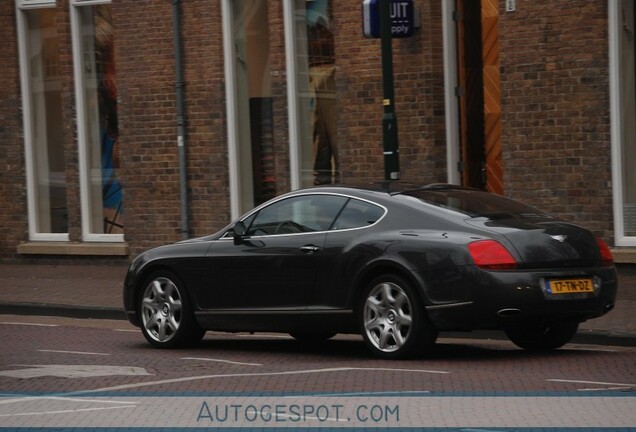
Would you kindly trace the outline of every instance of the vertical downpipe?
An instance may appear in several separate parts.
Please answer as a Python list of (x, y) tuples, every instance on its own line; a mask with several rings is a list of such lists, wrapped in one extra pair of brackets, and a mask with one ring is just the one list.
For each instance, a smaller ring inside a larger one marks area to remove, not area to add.
[(181, 231), (183, 240), (189, 238), (189, 225), (188, 204), (187, 181), (187, 162), (186, 157), (185, 134), (184, 84), (183, 80), (182, 49), (180, 18), (180, 0), (172, 0), (173, 39), (175, 62), (175, 77), (177, 122), (177, 141), (179, 161), (180, 187), (181, 213)]

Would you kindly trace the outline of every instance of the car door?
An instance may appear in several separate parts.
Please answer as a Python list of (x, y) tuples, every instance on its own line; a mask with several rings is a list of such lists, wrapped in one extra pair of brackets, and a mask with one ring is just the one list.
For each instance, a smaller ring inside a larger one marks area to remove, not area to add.
[(324, 194), (309, 194), (282, 199), (275, 202), (246, 219), (246, 233), (239, 243), (228, 239), (219, 241), (208, 250), (207, 257), (212, 273), (210, 279), (220, 282), (209, 287), (201, 299), (201, 306), (205, 309), (284, 309), (293, 310), (305, 308), (313, 302), (319, 260), (323, 252), (326, 233), (347, 198)]
[(316, 290), (316, 306), (323, 309), (342, 309), (350, 305), (353, 283), (359, 271), (384, 252), (387, 245), (381, 234), (376, 228), (386, 213), (386, 209), (379, 205), (361, 199), (351, 198), (339, 214), (327, 235), (325, 246), (320, 264), (321, 268), (320, 272), (324, 277), (317, 279), (318, 286)]

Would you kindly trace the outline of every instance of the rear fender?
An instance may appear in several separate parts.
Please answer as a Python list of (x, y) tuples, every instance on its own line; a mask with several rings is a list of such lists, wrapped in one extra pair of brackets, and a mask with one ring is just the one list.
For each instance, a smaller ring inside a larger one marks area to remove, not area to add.
[(348, 299), (348, 304), (354, 310), (363, 291), (372, 280), (377, 277), (384, 274), (390, 274), (400, 276), (409, 282), (417, 292), (422, 303), (422, 305), (426, 306), (431, 304), (426, 294), (425, 283), (417, 274), (410, 270), (404, 265), (396, 261), (387, 259), (379, 259), (370, 263), (361, 270), (356, 276), (353, 283), (354, 287), (352, 291), (352, 298)]

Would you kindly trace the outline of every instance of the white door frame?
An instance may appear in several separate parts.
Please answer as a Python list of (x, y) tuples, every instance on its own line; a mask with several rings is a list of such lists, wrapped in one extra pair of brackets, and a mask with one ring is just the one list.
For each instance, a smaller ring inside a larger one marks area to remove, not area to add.
[(622, 129), (624, 120), (621, 110), (622, 103), (621, 82), (621, 36), (622, 26), (620, 4), (619, 0), (608, 0), (609, 64), (610, 104), (611, 157), (613, 200), (614, 232), (614, 246), (636, 246), (636, 237), (630, 236), (625, 236), (624, 221), (623, 180), (622, 151), (623, 136)]

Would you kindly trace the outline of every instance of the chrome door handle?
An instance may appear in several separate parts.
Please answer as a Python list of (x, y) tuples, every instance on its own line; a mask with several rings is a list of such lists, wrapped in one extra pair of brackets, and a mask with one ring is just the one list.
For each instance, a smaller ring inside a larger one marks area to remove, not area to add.
[(304, 253), (309, 254), (317, 253), (316, 252), (320, 251), (321, 248), (317, 246), (311, 245), (305, 245), (307, 246), (303, 246), (299, 249)]

